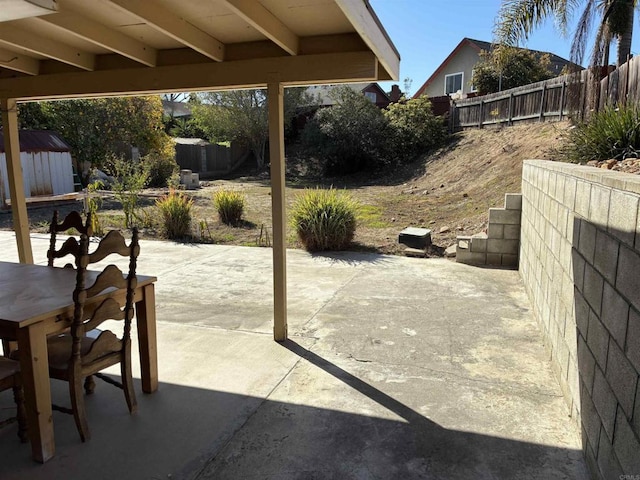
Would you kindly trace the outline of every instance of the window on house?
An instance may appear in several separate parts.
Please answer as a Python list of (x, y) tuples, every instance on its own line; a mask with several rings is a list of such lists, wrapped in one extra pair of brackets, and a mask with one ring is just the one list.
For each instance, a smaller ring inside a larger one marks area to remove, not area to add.
[(463, 86), (463, 72), (447, 75), (445, 77), (445, 90), (444, 94), (447, 95), (457, 92), (458, 90), (462, 90)]
[(364, 92), (365, 97), (373, 103), (375, 103), (377, 99), (376, 94), (373, 92)]

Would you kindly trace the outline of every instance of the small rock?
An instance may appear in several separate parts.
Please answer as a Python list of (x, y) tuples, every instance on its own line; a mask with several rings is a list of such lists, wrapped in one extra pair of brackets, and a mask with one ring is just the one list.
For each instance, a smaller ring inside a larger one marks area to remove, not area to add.
[(457, 229), (459, 231), (463, 231), (464, 229), (464, 227), (462, 226), (458, 226)]
[(442, 184), (441, 183), (440, 188), (444, 188), (445, 186), (446, 185)]
[(446, 248), (444, 253), (447, 258), (455, 257), (456, 255), (456, 244), (453, 244)]
[(444, 226), (440, 228), (439, 233), (445, 233), (450, 232), (450, 227), (448, 226)]
[(467, 198), (468, 196), (468, 194), (467, 193), (463, 193), (463, 198)]

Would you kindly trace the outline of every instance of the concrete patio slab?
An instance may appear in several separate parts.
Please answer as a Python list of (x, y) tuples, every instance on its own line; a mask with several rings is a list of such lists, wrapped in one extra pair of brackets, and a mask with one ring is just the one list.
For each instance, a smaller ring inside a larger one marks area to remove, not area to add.
[[(444, 260), (414, 259), (355, 253), (314, 256), (301, 251), (288, 251), (289, 315), (290, 340), (281, 344), (272, 341), (271, 249), (142, 242), (139, 273), (158, 275), (157, 292), (160, 388), (155, 395), (143, 395), (137, 382), (139, 412), (130, 417), (120, 391), (102, 383), (87, 401), (92, 440), (82, 445), (70, 416), (54, 413), (57, 455), (43, 466), (31, 462), (28, 446), (18, 444), (15, 426), (0, 430), (0, 479), (188, 479), (433, 479), (589, 479), (580, 449), (580, 441), (552, 372), (517, 272), (476, 268)], [(14, 234), (0, 231), (0, 260), (17, 260)], [(34, 258), (44, 264), (47, 238), (33, 238)], [(55, 400), (64, 405), (67, 395), (65, 386), (53, 381)], [(12, 406), (11, 395), (1, 395), (0, 415)]]

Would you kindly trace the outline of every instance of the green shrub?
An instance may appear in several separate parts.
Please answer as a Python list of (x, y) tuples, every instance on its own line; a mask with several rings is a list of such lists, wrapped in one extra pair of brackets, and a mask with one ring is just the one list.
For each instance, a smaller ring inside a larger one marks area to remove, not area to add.
[(307, 191), (297, 199), (292, 209), (291, 221), (300, 241), (306, 250), (310, 251), (343, 250), (349, 246), (355, 235), (358, 206), (348, 193), (331, 189), (327, 190), (321, 189)]
[(592, 160), (623, 159), (628, 156), (636, 156), (640, 147), (640, 106), (635, 105), (618, 108), (608, 107), (592, 115), (587, 122), (578, 124), (567, 133), (566, 144), (560, 151), (567, 161), (578, 163)]
[(306, 126), (301, 138), (302, 147), (306, 154), (316, 158), (322, 162), (325, 175), (339, 175), (352, 173), (364, 170), (372, 170), (391, 163), (390, 146), (388, 141), (389, 131), (388, 123), (380, 109), (360, 93), (347, 86), (335, 88), (330, 94), (337, 103), (330, 108), (320, 109)]
[(175, 160), (175, 147), (173, 143), (168, 143), (161, 149), (152, 151), (148, 154), (141, 158), (141, 162), (148, 173), (148, 178), (147, 185), (150, 187), (163, 187), (170, 186), (169, 181), (173, 175), (178, 172), (179, 167)]
[(245, 198), (242, 193), (230, 190), (224, 190), (224, 189), (216, 192), (213, 197), (215, 207), (218, 213), (220, 221), (228, 225), (237, 225), (240, 223), (244, 210), (245, 202)]
[(443, 119), (433, 114), (431, 103), (426, 95), (400, 103), (391, 104), (384, 114), (389, 123), (391, 131), (391, 142), (400, 161), (411, 161), (417, 156), (425, 153), (444, 144), (447, 134)]
[(171, 239), (180, 239), (185, 237), (190, 233), (191, 219), (191, 210), (193, 205), (193, 201), (183, 194), (172, 189), (168, 194), (156, 200), (156, 204), (161, 213), (163, 221), (162, 229), (165, 237)]
[(113, 157), (110, 162), (110, 172), (115, 179), (112, 185), (112, 190), (117, 200), (121, 203), (123, 211), (125, 215), (125, 224), (126, 228), (131, 228), (134, 224), (135, 215), (138, 204), (138, 199), (148, 179), (148, 174), (143, 165), (139, 162), (128, 161), (121, 158)]

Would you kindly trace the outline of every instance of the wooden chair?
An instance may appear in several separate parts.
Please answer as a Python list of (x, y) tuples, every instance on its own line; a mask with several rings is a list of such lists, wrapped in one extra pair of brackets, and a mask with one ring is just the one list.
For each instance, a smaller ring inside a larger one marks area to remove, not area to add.
[[(134, 293), (137, 282), (135, 271), (139, 252), (138, 233), (134, 228), (132, 240), (128, 246), (119, 231), (111, 231), (104, 237), (93, 254), (88, 252), (88, 235), (82, 234), (78, 243), (69, 242), (69, 248), (76, 257), (76, 286), (73, 293), (74, 311), (70, 333), (48, 338), (49, 369), (51, 378), (68, 381), (72, 405), (70, 409), (53, 405), (55, 410), (73, 414), (82, 442), (90, 438), (85, 409), (82, 387), (83, 379), (95, 376), (124, 390), (125, 397), (130, 413), (136, 412), (137, 406), (131, 368), (131, 323), (134, 312)], [(129, 257), (129, 270), (126, 278), (116, 265), (108, 265), (89, 286), (85, 285), (88, 265), (102, 260), (112, 253)], [(118, 320), (123, 322), (123, 334), (120, 338), (110, 330), (96, 330), (105, 320)], [(122, 382), (118, 382), (100, 373), (104, 368), (120, 363)], [(111, 287), (127, 292), (124, 296), (120, 294), (109, 296), (98, 302), (92, 302), (93, 298)], [(89, 331), (98, 333), (96, 337), (87, 335)], [(89, 389), (85, 381), (85, 389), (90, 393)]]
[[(53, 267), (55, 258), (61, 258), (69, 254), (73, 254), (74, 248), (71, 241), (71, 237), (64, 243), (60, 249), (56, 250), (56, 235), (60, 232), (65, 232), (72, 229), (76, 231), (79, 235), (86, 235), (89, 237), (93, 234), (91, 224), (92, 223), (91, 214), (87, 215), (86, 223), (83, 223), (82, 217), (79, 212), (75, 211), (69, 213), (61, 223), (58, 223), (58, 211), (55, 209), (49, 230), (50, 236), (50, 246), (47, 252), (48, 266)], [(74, 265), (68, 264), (64, 267), (71, 267)]]
[(0, 357), (0, 391), (12, 389), (15, 402), (17, 406), (17, 416), (4, 420), (0, 422), (0, 427), (4, 426), (13, 422), (17, 417), (18, 426), (18, 434), (20, 441), (24, 443), (28, 441), (27, 429), (26, 412), (20, 372), (20, 367), (18, 362), (4, 357)]

